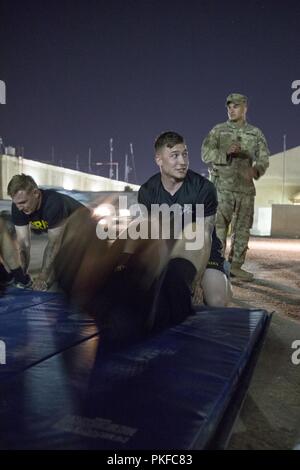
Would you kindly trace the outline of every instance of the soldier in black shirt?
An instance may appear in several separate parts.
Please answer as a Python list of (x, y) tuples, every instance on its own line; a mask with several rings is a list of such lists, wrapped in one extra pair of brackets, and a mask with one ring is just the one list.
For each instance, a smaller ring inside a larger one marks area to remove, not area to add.
[(52, 269), (53, 261), (58, 250), (61, 236), (64, 225), (68, 217), (75, 211), (80, 208), (84, 207), (81, 203), (66, 195), (57, 192), (53, 190), (45, 190), (39, 189), (35, 181), (29, 175), (21, 174), (13, 177), (9, 183), (7, 192), (12, 197), (12, 220), (15, 225), (23, 269), (27, 272), (30, 260), (30, 228), (37, 233), (47, 232), (48, 236), (48, 242), (44, 252), (42, 267), (41, 271), (38, 276), (34, 281), (33, 288), (37, 290), (47, 290), (52, 280)]
[(216, 234), (214, 222), (217, 206), (216, 192), (214, 186), (204, 177), (188, 169), (188, 158), (187, 149), (182, 137), (173, 132), (167, 132), (158, 137), (155, 144), (156, 162), (160, 168), (160, 173), (153, 176), (139, 189), (138, 201), (146, 207), (149, 214), (153, 204), (166, 204), (170, 206), (177, 204), (182, 208), (182, 212), (191, 207), (193, 224), (196, 224), (196, 204), (204, 204), (204, 247), (199, 250), (187, 250), (185, 246), (186, 242), (185, 238), (169, 244), (170, 265), (178, 267), (177, 271), (186, 276), (186, 283), (190, 286), (197, 272), (201, 280), (205, 302), (211, 306), (225, 306), (230, 298), (230, 284), (224, 273), (224, 259), (222, 255), (222, 245)]
[[(204, 244), (192, 250), (186, 249), (187, 240), (183, 230), (183, 237), (178, 239), (176, 231), (170, 238), (152, 238), (152, 234), (135, 238), (131, 236), (131, 228), (140, 227), (136, 232), (142, 234), (142, 228), (155, 226), (157, 220), (139, 217), (132, 222), (131, 227), (111, 243), (105, 238), (99, 237), (97, 230), (98, 224), (92, 217), (80, 216), (70, 217), (66, 225), (60, 253), (57, 257), (57, 277), (63, 290), (83, 309), (96, 318), (105, 334), (106, 338), (120, 342), (139, 338), (147, 332), (152, 332), (180, 322), (193, 312), (191, 301), (191, 288), (196, 274), (203, 275), (202, 284), (208, 271), (219, 273), (225, 287), (227, 281), (223, 271), (223, 259), (220, 255), (214, 229), (214, 222), (217, 205), (215, 186), (205, 178), (188, 169), (188, 158), (186, 146), (182, 137), (175, 133), (165, 133), (158, 138), (155, 145), (157, 163), (161, 172), (153, 177), (140, 188), (138, 199), (140, 205), (144, 204), (146, 212), (151, 212), (152, 204), (165, 204), (169, 206), (177, 202), (180, 209), (180, 223), (186, 218), (181, 216), (186, 208), (191, 209), (191, 225), (199, 224), (197, 204), (204, 208), (201, 230), (204, 237)], [(210, 260), (217, 269), (206, 269)], [(219, 287), (215, 284), (214, 299), (218, 295)], [(210, 304), (205, 288), (205, 301)], [(213, 251), (210, 249), (214, 239)]]

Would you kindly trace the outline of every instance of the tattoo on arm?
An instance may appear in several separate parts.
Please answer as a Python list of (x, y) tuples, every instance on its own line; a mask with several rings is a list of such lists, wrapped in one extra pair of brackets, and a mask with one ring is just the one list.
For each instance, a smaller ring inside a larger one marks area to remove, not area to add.
[(30, 260), (30, 247), (25, 245), (20, 245), (19, 251), (20, 255), (21, 265), (25, 273), (26, 272), (27, 272), (29, 266)]
[(30, 260), (31, 238), (30, 230), (29, 225), (24, 225), (26, 226), (15, 226), (16, 231), (20, 257), (21, 264), (24, 271), (25, 272), (27, 272), (29, 266)]
[(58, 252), (60, 246), (62, 231), (62, 227), (58, 227), (48, 231), (48, 241), (43, 255), (43, 259), (41, 272), (46, 279), (52, 274), (52, 268), (54, 260)]

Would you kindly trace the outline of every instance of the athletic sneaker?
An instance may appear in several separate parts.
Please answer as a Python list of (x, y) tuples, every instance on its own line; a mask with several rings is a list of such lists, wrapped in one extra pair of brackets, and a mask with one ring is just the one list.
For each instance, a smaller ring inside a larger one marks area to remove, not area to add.
[(19, 282), (15, 282), (13, 286), (21, 289), (32, 289), (33, 282), (31, 278), (27, 273), (26, 276), (26, 281), (25, 283)]

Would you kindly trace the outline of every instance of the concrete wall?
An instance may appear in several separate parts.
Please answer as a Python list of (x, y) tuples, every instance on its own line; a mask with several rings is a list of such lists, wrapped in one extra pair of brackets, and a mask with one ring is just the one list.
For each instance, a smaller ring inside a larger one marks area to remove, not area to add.
[[(251, 234), (256, 235), (267, 236), (273, 234), (273, 225), (275, 223), (277, 228), (279, 221), (277, 221), (279, 212), (277, 210), (275, 220), (272, 213), (274, 205), (284, 204), (280, 214), (288, 210), (289, 205), (293, 206), (292, 204), (293, 196), (300, 192), (300, 146), (291, 149), (287, 150), (285, 153), (281, 152), (270, 157), (270, 165), (266, 173), (262, 178), (255, 182), (256, 190), (254, 221)], [(293, 236), (297, 236), (297, 232), (292, 231)]]
[(273, 237), (285, 237), (300, 238), (300, 205), (272, 205), (272, 212), (271, 235)]
[(132, 184), (103, 177), (89, 174), (78, 171), (39, 162), (18, 157), (14, 157), (6, 155), (0, 155), (0, 199), (10, 199), (7, 193), (7, 185), (11, 178), (16, 174), (24, 173), (32, 176), (38, 185), (45, 186), (62, 187), (69, 190), (75, 189), (81, 191), (123, 191), (125, 186), (129, 186), (134, 190), (138, 190), (139, 186)]
[(274, 155), (270, 157), (270, 165), (265, 175), (255, 182), (257, 195), (256, 196), (256, 206), (261, 207), (265, 207), (272, 206), (272, 204), (292, 204), (291, 198), (298, 192), (300, 192), (300, 146), (285, 151), (285, 158), (283, 152)]

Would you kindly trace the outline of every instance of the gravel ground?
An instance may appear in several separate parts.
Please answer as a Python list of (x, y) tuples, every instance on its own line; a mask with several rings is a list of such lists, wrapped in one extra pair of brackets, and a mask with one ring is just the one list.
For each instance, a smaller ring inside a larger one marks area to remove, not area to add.
[(294, 240), (272, 239), (266, 238), (251, 238), (245, 267), (255, 275), (254, 281), (250, 283), (240, 282), (232, 279), (234, 297), (233, 301), (233, 305), (243, 304), (245, 302), (253, 307), (258, 307), (263, 308), (271, 312), (274, 311), (281, 315), (300, 321), (300, 240)]
[(239, 417), (234, 428), (228, 449), (292, 449), (300, 444), (300, 365), (294, 365), (291, 360), (292, 349), (291, 345), (294, 340), (300, 340), (300, 240), (271, 239), (267, 238), (251, 238), (245, 267), (255, 274), (254, 282), (248, 283), (240, 282), (233, 280), (233, 300), (232, 305), (237, 306), (259, 307), (274, 313), (264, 346), (255, 370), (249, 390)]

